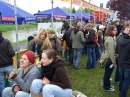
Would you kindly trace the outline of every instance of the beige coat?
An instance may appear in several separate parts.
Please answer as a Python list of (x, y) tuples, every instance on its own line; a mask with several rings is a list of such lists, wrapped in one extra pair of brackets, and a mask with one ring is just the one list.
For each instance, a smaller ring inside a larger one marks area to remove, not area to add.
[(116, 42), (114, 38), (115, 37), (106, 36), (104, 40), (105, 40), (104, 44), (104, 48), (101, 56), (100, 63), (104, 63), (103, 62), (106, 58), (110, 58), (112, 62), (112, 63), (116, 63), (115, 56), (115, 54)]

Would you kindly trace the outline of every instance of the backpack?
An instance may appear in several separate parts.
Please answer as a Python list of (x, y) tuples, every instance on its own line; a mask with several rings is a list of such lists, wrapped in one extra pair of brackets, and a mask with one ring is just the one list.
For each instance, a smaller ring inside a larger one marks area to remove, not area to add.
[(96, 43), (98, 42), (98, 33), (96, 32), (94, 32), (94, 37), (93, 42)]

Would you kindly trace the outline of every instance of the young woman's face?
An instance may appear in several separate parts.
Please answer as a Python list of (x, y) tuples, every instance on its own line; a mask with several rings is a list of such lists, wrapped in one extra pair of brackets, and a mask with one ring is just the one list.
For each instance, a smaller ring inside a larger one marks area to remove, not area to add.
[(48, 33), (48, 34), (49, 39), (52, 35), (51, 33)]
[(114, 36), (115, 36), (117, 32), (117, 28), (114, 28), (112, 32), (113, 32)]
[(30, 66), (31, 63), (29, 61), (27, 56), (25, 55), (24, 54), (20, 60), (20, 67), (21, 67), (25, 68)]
[(51, 64), (50, 63), (54, 60), (51, 59), (48, 59), (47, 55), (45, 54), (47, 53), (42, 53), (42, 57), (41, 61), (43, 66), (47, 66)]
[(44, 40), (46, 37), (45, 38), (45, 33), (43, 32), (42, 34), (41, 32), (40, 39)]
[(129, 30), (130, 30), (129, 28), (125, 28), (125, 31), (124, 29), (123, 33), (128, 34), (129, 34)]

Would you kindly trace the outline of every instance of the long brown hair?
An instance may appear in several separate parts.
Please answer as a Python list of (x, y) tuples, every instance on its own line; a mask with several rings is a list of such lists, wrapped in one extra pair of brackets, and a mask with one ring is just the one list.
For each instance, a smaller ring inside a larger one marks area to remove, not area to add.
[(47, 55), (48, 59), (52, 59), (51, 58), (54, 60), (63, 60), (63, 59), (59, 57), (61, 56), (58, 56), (56, 52), (52, 49), (46, 49), (45, 51), (44, 49), (42, 53), (45, 53)]
[(44, 29), (40, 30), (40, 31), (34, 39), (35, 43), (38, 43), (40, 40), (41, 33), (42, 35), (44, 32), (45, 38), (43, 41), (43, 43), (41, 49), (41, 50), (50, 49), (52, 48), (52, 46), (48, 37), (48, 35), (45, 29)]
[(106, 31), (105, 36), (110, 36), (114, 37), (113, 30), (117, 27), (113, 25), (111, 25), (107, 27)]

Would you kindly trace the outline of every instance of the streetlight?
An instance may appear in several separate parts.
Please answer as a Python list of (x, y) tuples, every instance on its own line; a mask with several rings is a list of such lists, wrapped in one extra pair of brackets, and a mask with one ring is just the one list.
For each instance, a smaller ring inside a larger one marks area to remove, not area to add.
[(53, 18), (54, 14), (53, 9), (53, 2), (54, 4), (53, 0), (51, 0), (52, 5), (52, 9), (51, 20), (51, 26), (53, 30)]
[(16, 4), (16, 0), (14, 0), (14, 11), (15, 19), (15, 23), (16, 35), (16, 47), (17, 57), (16, 55), (17, 65), (16, 65), (18, 68), (19, 64), (19, 53), (20, 53), (18, 45), (18, 28), (17, 24), (18, 26), (17, 21), (17, 13)]
[[(89, 9), (89, 22), (90, 20), (90, 7)], [(92, 0), (89, 0), (89, 6), (91, 1)]]

